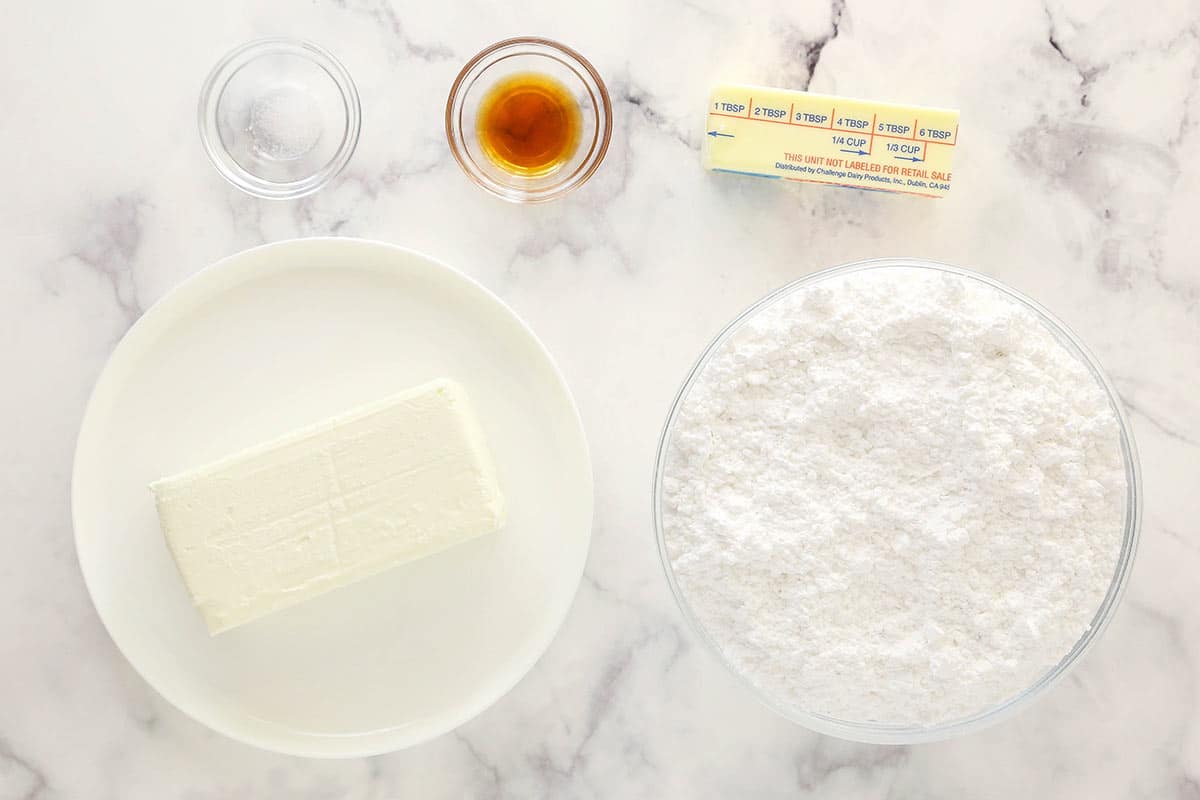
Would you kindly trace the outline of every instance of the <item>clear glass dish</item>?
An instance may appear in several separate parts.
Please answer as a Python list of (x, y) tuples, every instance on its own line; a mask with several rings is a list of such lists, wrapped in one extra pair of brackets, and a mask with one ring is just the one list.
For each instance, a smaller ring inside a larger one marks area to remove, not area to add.
[(361, 110), (356, 87), (348, 71), (330, 52), (311, 42), (279, 38), (255, 40), (233, 50), (217, 63), (201, 88), (198, 109), (198, 122), (203, 148), (219, 173), (234, 186), (255, 196), (271, 199), (301, 198), (318, 190), (341, 172), (355, 151), (360, 132)]
[[(688, 374), (674, 400), (661, 435), (656, 458), (652, 501), (655, 533), (663, 569), (681, 613), (690, 626), (720, 660), (764, 705), (787, 719), (821, 733), (855, 741), (885, 744), (907, 744), (955, 738), (988, 726), (1029, 705), (1031, 701), (1062, 678), (1094, 644), (1108, 624), (1121, 599), (1131, 571), (1139, 538), (1142, 505), (1140, 467), (1128, 419), (1116, 392), (1094, 356), (1069, 329), (1042, 306), (1006, 285), (973, 271), (941, 263), (909, 258), (887, 258), (856, 262), (828, 269), (795, 281), (771, 293), (747, 308), (722, 330), (707, 347)], [(692, 612), (686, 596), (677, 583), (667, 551), (663, 525), (662, 496), (664, 470), (677, 416), (694, 382), (716, 352), (747, 319), (794, 291), (852, 271), (893, 267), (920, 268), (947, 272), (974, 279), (997, 289), (1034, 312), (1063, 345), (1085, 364), (1107, 395), (1118, 422), (1126, 477), (1126, 496), (1123, 542), (1110, 586), (1087, 631), (1055, 667), (1045, 673), (1031, 686), (1001, 703), (964, 718), (926, 727), (877, 724), (845, 720), (803, 711), (764, 692), (729, 662), (716, 642)]]
[[(608, 92), (598, 72), (581, 54), (557, 42), (537, 37), (522, 37), (501, 41), (483, 50), (465, 65), (451, 86), (445, 110), (445, 130), (451, 153), (467, 175), (479, 186), (499, 197), (515, 203), (538, 203), (559, 198), (586, 182), (603, 161), (611, 139), (612, 111)], [(481, 102), (498, 83), (519, 73), (535, 73), (548, 76), (564, 86), (575, 100), (582, 116), (579, 143), (573, 154), (554, 172), (535, 176), (514, 174), (496, 165), (485, 153), (477, 135), (478, 114)]]

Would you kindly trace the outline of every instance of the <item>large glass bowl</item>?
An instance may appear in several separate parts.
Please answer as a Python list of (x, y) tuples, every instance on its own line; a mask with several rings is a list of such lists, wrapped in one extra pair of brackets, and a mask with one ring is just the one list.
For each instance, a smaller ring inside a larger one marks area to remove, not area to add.
[[(950, 265), (916, 259), (888, 258), (856, 262), (828, 269), (790, 283), (757, 301), (726, 326), (703, 352), (687, 376), (672, 405), (661, 436), (656, 459), (653, 493), (653, 512), (656, 537), (663, 568), (679, 608), (693, 630), (762, 703), (780, 715), (813, 730), (853, 741), (888, 744), (906, 744), (954, 738), (990, 725), (1029, 705), (1034, 699), (1063, 677), (1096, 642), (1116, 610), (1129, 578), (1139, 538), (1141, 510), (1140, 467), (1127, 416), (1113, 386), (1090, 351), (1062, 322), (1033, 300), (999, 282), (978, 273)], [(666, 547), (663, 520), (662, 497), (664, 471), (679, 412), (698, 376), (702, 373), (712, 357), (746, 320), (790, 294), (834, 277), (861, 270), (888, 269), (897, 267), (936, 270), (963, 276), (995, 288), (1032, 311), (1066, 349), (1082, 361), (1108, 396), (1109, 403), (1118, 421), (1126, 479), (1126, 496), (1123, 541), (1110, 586), (1088, 629), (1058, 663), (1027, 688), (1000, 703), (966, 717), (930, 726), (891, 725), (844, 720), (802, 710), (763, 691), (726, 658), (720, 647), (696, 617), (676, 579)]]

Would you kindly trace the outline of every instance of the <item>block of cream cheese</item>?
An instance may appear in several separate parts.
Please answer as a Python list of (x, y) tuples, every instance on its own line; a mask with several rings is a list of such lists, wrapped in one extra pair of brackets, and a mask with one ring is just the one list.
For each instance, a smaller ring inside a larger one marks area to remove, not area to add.
[(400, 564), (428, 556), (465, 541), (498, 530), (504, 523), (505, 506), (488, 446), (463, 388), (452, 380), (438, 379), (237, 453), (197, 469), (151, 483), (164, 535), (192, 598), (213, 635)]
[(944, 197), (950, 190), (953, 178), (952, 159), (958, 143), (958, 111), (864, 100), (740, 84), (718, 84), (709, 99), (703, 155), (706, 169), (760, 177), (882, 191), (929, 197)]

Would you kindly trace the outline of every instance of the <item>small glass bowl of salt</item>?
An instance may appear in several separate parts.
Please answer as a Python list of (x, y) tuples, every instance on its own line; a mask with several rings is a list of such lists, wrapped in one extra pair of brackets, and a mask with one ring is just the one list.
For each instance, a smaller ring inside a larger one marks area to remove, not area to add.
[(299, 198), (317, 191), (339, 173), (349, 161), (357, 145), (361, 120), (361, 108), (356, 88), (347, 69), (325, 49), (310, 42), (279, 38), (256, 40), (236, 48), (217, 63), (202, 87), (198, 109), (200, 134), (205, 151), (221, 175), (238, 188), (257, 197), (277, 199)]

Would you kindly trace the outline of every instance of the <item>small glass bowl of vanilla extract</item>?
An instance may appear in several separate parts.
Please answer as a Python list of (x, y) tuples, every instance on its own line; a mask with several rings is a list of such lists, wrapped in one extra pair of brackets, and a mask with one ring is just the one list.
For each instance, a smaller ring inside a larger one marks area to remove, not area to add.
[(483, 50), (465, 65), (450, 90), (445, 113), (446, 134), (452, 154), (469, 177), (481, 187), (506, 200), (521, 203), (541, 202), (561, 197), (589, 179), (604, 159), (612, 133), (612, 110), (608, 92), (596, 69), (578, 52), (545, 38), (523, 37), (501, 41)]

